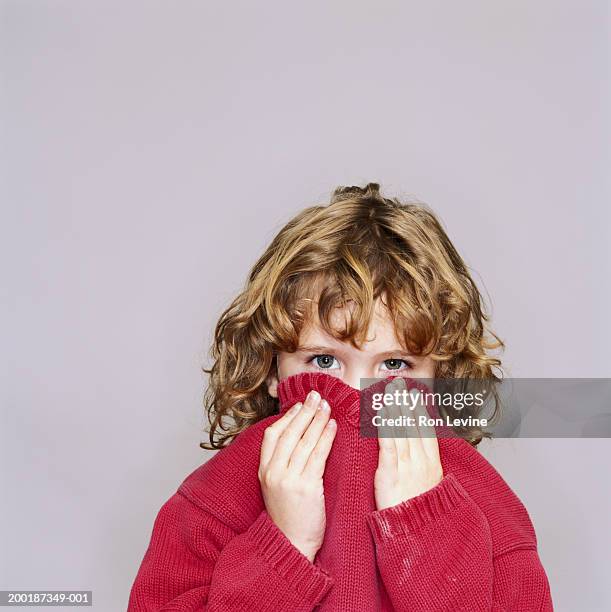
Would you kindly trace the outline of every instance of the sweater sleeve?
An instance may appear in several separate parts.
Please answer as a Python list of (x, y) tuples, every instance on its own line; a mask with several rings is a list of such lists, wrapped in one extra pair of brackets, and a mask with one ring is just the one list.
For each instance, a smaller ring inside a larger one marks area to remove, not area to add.
[(486, 517), (452, 473), (447, 473), (435, 487), (416, 497), (391, 507), (372, 512), (366, 517), (375, 542), (377, 563), (386, 590), (397, 612), (429, 612), (447, 610), (478, 612), (549, 612), (553, 610), (549, 584), (535, 547), (514, 549), (494, 557), (491, 534)]
[(150, 542), (130, 592), (128, 612), (193, 612), (197, 611), (216, 612), (235, 611), (264, 612), (288, 609), (300, 612), (310, 612), (333, 585), (333, 578), (315, 563), (311, 563), (290, 541), (264, 510), (246, 531), (238, 534), (177, 491), (161, 508), (154, 523)]

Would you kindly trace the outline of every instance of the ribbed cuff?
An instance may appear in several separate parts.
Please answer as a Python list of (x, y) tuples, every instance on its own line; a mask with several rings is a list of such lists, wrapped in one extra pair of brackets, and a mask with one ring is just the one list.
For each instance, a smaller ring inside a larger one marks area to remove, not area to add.
[(321, 600), (334, 583), (333, 578), (319, 566), (313, 563), (300, 551), (293, 544), (273, 521), (265, 509), (248, 529), (248, 536), (262, 556), (279, 574), (289, 582), (292, 588), (308, 601), (315, 605)]
[(435, 487), (415, 497), (393, 506), (371, 512), (366, 517), (374, 538), (379, 541), (401, 535), (411, 533), (418, 530), (452, 510), (469, 498), (468, 494), (457, 479), (452, 473), (447, 473)]

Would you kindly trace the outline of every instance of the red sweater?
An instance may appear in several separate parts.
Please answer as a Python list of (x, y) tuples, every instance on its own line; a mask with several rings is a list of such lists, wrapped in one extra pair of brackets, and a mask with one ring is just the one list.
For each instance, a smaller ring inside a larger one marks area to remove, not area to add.
[[(304, 373), (284, 379), (279, 384), (280, 415), (270, 416), (245, 429), (228, 445), (188, 476), (161, 508), (154, 523), (150, 542), (130, 592), (128, 612), (153, 611), (193, 611), (304, 612), (313, 610), (341, 612), (381, 611), (412, 612), (455, 611), (553, 611), (549, 583), (538, 556), (536, 534), (524, 505), (496, 471), (476, 449), (460, 438), (438, 437), (444, 477), (438, 485), (423, 494), (392, 507), (376, 511), (373, 484), (378, 458), (378, 439), (362, 437), (359, 432), (360, 392), (328, 373)], [(266, 513), (257, 475), (263, 431), (297, 401), (303, 401), (310, 389), (316, 389), (328, 400), (339, 427), (323, 474), (327, 522), (324, 542), (313, 564), (294, 546)]]

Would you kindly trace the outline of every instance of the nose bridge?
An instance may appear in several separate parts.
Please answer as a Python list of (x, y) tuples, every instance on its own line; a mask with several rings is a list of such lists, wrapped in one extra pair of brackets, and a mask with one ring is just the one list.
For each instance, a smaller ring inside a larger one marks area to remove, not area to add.
[(362, 390), (363, 385), (361, 383), (361, 379), (370, 379), (376, 377), (376, 372), (374, 367), (371, 367), (366, 364), (356, 364), (346, 369), (344, 380), (345, 383), (356, 389)]

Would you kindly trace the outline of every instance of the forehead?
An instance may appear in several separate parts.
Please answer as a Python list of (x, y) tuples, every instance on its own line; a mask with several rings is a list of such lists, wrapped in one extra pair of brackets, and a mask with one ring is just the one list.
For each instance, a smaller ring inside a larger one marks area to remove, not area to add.
[[(367, 341), (363, 344), (362, 349), (376, 351), (380, 348), (393, 347), (401, 347), (393, 323), (387, 308), (379, 298), (375, 301), (373, 317), (369, 322), (367, 334)], [(349, 341), (342, 341), (332, 336), (324, 330), (319, 321), (316, 303), (313, 303), (309, 317), (300, 333), (299, 340), (299, 345), (336, 347), (358, 351)], [(350, 315), (350, 306), (342, 308), (336, 307), (330, 317), (333, 328), (340, 330), (344, 327)]]

